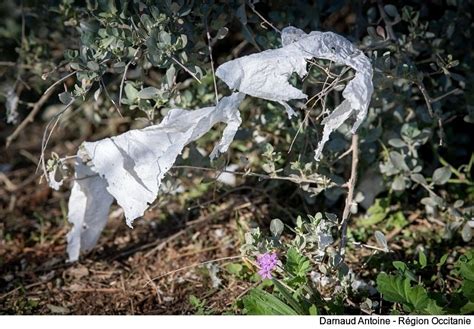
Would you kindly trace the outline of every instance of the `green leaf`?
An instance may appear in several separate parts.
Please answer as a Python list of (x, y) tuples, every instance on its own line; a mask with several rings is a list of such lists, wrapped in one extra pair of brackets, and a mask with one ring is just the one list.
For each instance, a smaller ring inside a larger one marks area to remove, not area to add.
[(444, 254), (441, 258), (437, 265), (438, 266), (440, 267), (444, 265), (446, 261), (449, 256), (448, 252), (447, 254)]
[(408, 268), (406, 264), (404, 262), (400, 261), (393, 261), (392, 263), (394, 267), (402, 273), (404, 273)]
[(459, 266), (460, 273), (463, 278), (467, 280), (474, 281), (474, 258), (472, 258), (467, 261), (463, 262), (460, 262), (460, 268)]
[(383, 294), (383, 298), (388, 301), (402, 304), (409, 309), (410, 312), (419, 313), (423, 313), (426, 307), (428, 306), (429, 298), (425, 289), (419, 285), (411, 286), (409, 278), (404, 278), (397, 276), (391, 276), (383, 272), (377, 276), (377, 288), (379, 292)]
[(392, 262), (393, 266), (403, 275), (410, 280), (416, 282), (417, 280), (415, 275), (409, 270), (407, 265), (403, 262), (399, 261), (396, 261)]
[(474, 314), (474, 302), (467, 302), (460, 310), (460, 314)]
[(417, 285), (407, 291), (407, 299), (409, 303), (413, 306), (413, 310), (417, 313), (420, 313), (428, 306), (429, 298), (426, 291), (422, 286)]
[(425, 312), (430, 315), (442, 315), (446, 313), (443, 309), (442, 307), (438, 306), (435, 300), (431, 299), (429, 299), (428, 303), (425, 309)]
[(427, 265), (427, 259), (425, 253), (422, 251), (420, 251), (418, 257), (419, 255), (419, 262), (421, 266), (421, 268), (425, 268)]
[(171, 37), (169, 33), (165, 31), (160, 31), (158, 35), (158, 38), (159, 42), (164, 44), (167, 45), (171, 44)]
[(256, 288), (251, 290), (249, 294), (243, 298), (244, 307), (248, 314), (255, 315), (298, 315), (298, 313), (293, 309), (285, 303), (276, 297), (269, 293), (260, 289)]
[(387, 226), (386, 224), (387, 229), (391, 228), (395, 228), (400, 229), (407, 225), (409, 223), (402, 211), (398, 211), (390, 215), (387, 221)]
[(317, 309), (316, 305), (312, 304), (310, 308), (309, 309), (309, 315), (319, 315), (318, 309)]
[(243, 270), (243, 266), (241, 264), (237, 263), (231, 263), (226, 266), (227, 271), (232, 274), (238, 276), (239, 276), (242, 270)]
[(285, 269), (291, 274), (298, 277), (304, 277), (310, 269), (310, 262), (308, 258), (302, 255), (298, 252), (296, 248), (290, 248), (287, 253), (287, 258), (285, 266)]
[(437, 185), (442, 185), (446, 183), (450, 178), (452, 173), (449, 167), (445, 166), (437, 169), (434, 171), (432, 179), (432, 182)]
[(461, 289), (463, 294), (469, 301), (474, 302), (474, 281), (473, 281), (466, 279), (465, 279), (462, 284)]
[(407, 292), (410, 288), (410, 283), (408, 279), (404, 279), (400, 277), (395, 276), (391, 276), (383, 272), (377, 276), (377, 290), (382, 294), (384, 299), (391, 302), (403, 304), (407, 302)]
[(367, 215), (369, 216), (357, 222), (359, 223), (363, 226), (372, 226), (384, 220), (388, 214), (389, 212), (389, 207), (388, 203), (386, 199), (376, 199), (374, 204), (367, 210)]
[(275, 279), (272, 280), (275, 286), (278, 290), (283, 296), (289, 305), (300, 314), (306, 314), (306, 313), (303, 308), (298, 301), (298, 300), (295, 299), (290, 291), (277, 280)]

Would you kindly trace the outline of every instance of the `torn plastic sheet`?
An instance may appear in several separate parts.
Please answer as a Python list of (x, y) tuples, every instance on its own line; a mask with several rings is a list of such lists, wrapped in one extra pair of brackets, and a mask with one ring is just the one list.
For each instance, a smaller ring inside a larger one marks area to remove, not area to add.
[(68, 204), (68, 220), (73, 226), (67, 237), (68, 244), (67, 249), (69, 260), (73, 261), (77, 260), (81, 251), (89, 250), (94, 247), (101, 233), (107, 222), (110, 207), (114, 199), (107, 190), (107, 182), (96, 173), (92, 167), (83, 163), (81, 158), (83, 152), (79, 150), (75, 168), (75, 179)]
[(18, 120), (19, 115), (17, 109), (18, 111), (19, 98), (15, 91), (15, 88), (12, 86), (10, 86), (6, 88), (6, 99), (5, 106), (6, 110), (7, 118), (6, 120), (8, 124), (16, 124)]
[(285, 107), (290, 118), (295, 113), (287, 102), (291, 100), (308, 98), (306, 94), (289, 84), (288, 80), (294, 71), (301, 77), (307, 74), (307, 60), (314, 57), (331, 60), (339, 64), (347, 65), (355, 70), (355, 76), (347, 85), (343, 92), (344, 101), (323, 121), (324, 127), (323, 135), (315, 152), (315, 159), (318, 160), (329, 135), (351, 116), (356, 114), (356, 121), (352, 128), (353, 133), (365, 118), (373, 90), (372, 79), (372, 69), (369, 59), (346, 39), (331, 32), (312, 32), (308, 34), (294, 27), (287, 27), (282, 32), (282, 47), (243, 57), (223, 64), (216, 70), (216, 75), (229, 85), (229, 87), (240, 92), (221, 99), (215, 107), (208, 107), (192, 111), (177, 109), (170, 110), (160, 124), (139, 130), (133, 130), (118, 136), (90, 143), (84, 143), (79, 151), (76, 166), (76, 177), (69, 201), (69, 220), (74, 226), (68, 235), (68, 253), (71, 261), (78, 260), (80, 251), (92, 249), (107, 221), (110, 206), (114, 199), (123, 208), (128, 226), (131, 226), (134, 220), (141, 216), (158, 195), (162, 179), (187, 144), (199, 138), (210, 130), (215, 123), (222, 122), (227, 124), (221, 140), (216, 146), (210, 156), (215, 157), (217, 153), (226, 151), (233, 139), (241, 121), (238, 108), (245, 94), (277, 102)]
[(293, 116), (296, 112), (286, 103), (290, 100), (307, 98), (306, 94), (291, 85), (288, 81), (292, 73), (297, 73), (301, 78), (307, 74), (307, 60), (313, 58), (327, 59), (339, 64), (348, 66), (355, 70), (355, 76), (347, 85), (343, 92), (344, 101), (323, 121), (324, 126), (323, 135), (315, 152), (315, 160), (319, 160), (324, 144), (329, 140), (329, 135), (351, 116), (355, 114), (356, 120), (352, 128), (352, 133), (356, 131), (365, 118), (373, 90), (372, 77), (373, 73), (372, 66), (369, 59), (349, 41), (343, 37), (331, 32), (319, 32), (315, 31), (308, 34), (301, 30), (294, 27), (288, 27), (282, 30), (282, 47), (242, 57), (223, 64), (216, 70), (216, 75), (221, 79), (232, 89), (256, 97), (278, 102), (284, 106), (289, 116)]
[(240, 93), (235, 93), (230, 96), (222, 98), (216, 107), (208, 107), (191, 111), (180, 109), (171, 109), (160, 124), (138, 130), (132, 130), (121, 135), (94, 142), (83, 143), (77, 157), (76, 168), (76, 177), (69, 201), (69, 220), (74, 226), (68, 236), (68, 252), (70, 261), (77, 261), (80, 251), (92, 249), (107, 221), (110, 206), (114, 198), (123, 209), (127, 223), (131, 227), (134, 220), (143, 215), (145, 211), (156, 198), (164, 175), (172, 166), (187, 144), (199, 138), (206, 133), (218, 122), (227, 123), (222, 139), (215, 147), (210, 156), (215, 157), (218, 153), (227, 151), (241, 122), (238, 108), (245, 95)]

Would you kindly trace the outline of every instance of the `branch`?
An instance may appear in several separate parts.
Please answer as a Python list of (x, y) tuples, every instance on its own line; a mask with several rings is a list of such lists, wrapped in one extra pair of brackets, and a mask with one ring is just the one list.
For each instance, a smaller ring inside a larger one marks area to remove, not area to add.
[(264, 17), (256, 10), (254, 5), (253, 3), (249, 1), (248, 4), (248, 5), (253, 12), (265, 23), (275, 30), (277, 33), (281, 34), (281, 31), (277, 28)]
[(137, 58), (136, 58), (140, 49), (140, 47), (139, 46), (133, 55), (132, 59), (126, 64), (124, 70), (120, 85), (119, 91), (119, 95), (118, 106), (121, 107), (122, 102), (121, 104), (122, 99), (124, 84), (129, 67)]
[(76, 73), (76, 71), (73, 71), (57, 81), (47, 89), (38, 101), (34, 104), (33, 108), (26, 118), (25, 118), (10, 136), (6, 140), (6, 147), (8, 148), (11, 143), (28, 124), (33, 121), (37, 113), (47, 101), (50, 97), (57, 86), (65, 80)]
[(205, 21), (206, 32), (208, 43), (208, 48), (211, 65), (212, 74), (214, 87), (216, 102), (216, 107), (219, 100), (218, 92), (217, 87), (216, 79), (215, 75), (214, 62), (212, 52), (211, 39), (208, 27), (207, 18), (206, 16)]
[(189, 69), (180, 62), (174, 57), (171, 57), (171, 59), (187, 72), (189, 74), (199, 83), (201, 84), (202, 83), (200, 79)]
[(419, 89), (423, 96), (429, 113), (431, 117), (436, 119), (438, 124), (439, 130), (439, 134), (440, 140), (439, 145), (442, 146), (444, 145), (444, 132), (442, 120), (440, 116), (434, 111), (433, 112), (432, 104), (437, 102), (450, 95), (459, 92), (460, 90), (458, 87), (440, 96), (435, 98), (431, 98), (428, 93), (422, 81), (413, 81)]
[(352, 159), (351, 172), (350, 177), (346, 185), (347, 185), (348, 191), (343, 212), (342, 219), (341, 236), (339, 252), (340, 255), (344, 255), (345, 248), (347, 241), (347, 229), (348, 223), (350, 216), (350, 209), (353, 203), (354, 189), (356, 184), (357, 174), (357, 169), (359, 158), (359, 147), (358, 149), (359, 137), (357, 133), (352, 136), (351, 151), (352, 149)]
[(389, 18), (385, 12), (384, 7), (383, 0), (378, 0), (377, 3), (380, 14), (385, 24), (386, 29), (388, 36), (391, 41), (395, 41), (398, 39), (397, 38), (392, 27), (400, 22), (400, 18), (398, 15), (393, 21)]
[(319, 184), (320, 182), (302, 177), (295, 177), (271, 175), (260, 174), (251, 172), (244, 172), (236, 171), (222, 170), (211, 168), (194, 166), (184, 165), (176, 165), (171, 168), (178, 169), (190, 169), (215, 172), (233, 174), (237, 175), (242, 176), (256, 177), (262, 179), (275, 180), (288, 181), (297, 184)]

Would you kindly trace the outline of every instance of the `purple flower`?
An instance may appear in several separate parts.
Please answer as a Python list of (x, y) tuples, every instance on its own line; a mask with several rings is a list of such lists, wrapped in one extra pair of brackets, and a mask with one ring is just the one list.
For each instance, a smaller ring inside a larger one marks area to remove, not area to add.
[(269, 253), (268, 252), (261, 255), (257, 256), (257, 261), (258, 267), (261, 269), (257, 272), (262, 278), (263, 279), (270, 279), (272, 278), (271, 271), (276, 267), (278, 260), (277, 256), (275, 252)]

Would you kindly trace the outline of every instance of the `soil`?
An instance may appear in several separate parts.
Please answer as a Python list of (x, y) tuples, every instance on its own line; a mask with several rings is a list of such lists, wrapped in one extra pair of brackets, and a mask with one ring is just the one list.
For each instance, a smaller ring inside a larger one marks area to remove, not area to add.
[[(206, 307), (218, 314), (231, 309), (234, 301), (248, 289), (249, 284), (223, 275), (219, 288), (215, 288), (204, 263), (213, 260), (223, 269), (227, 263), (238, 261), (242, 225), (266, 206), (250, 201), (241, 189), (227, 197), (204, 207), (198, 207), (183, 212), (181, 206), (171, 203), (155, 205), (142, 219), (136, 221), (134, 229), (127, 228), (122, 211), (116, 205), (111, 213), (109, 221), (95, 249), (75, 263), (68, 263), (66, 252), (66, 235), (70, 228), (67, 218), (68, 184), (59, 191), (54, 191), (41, 181), (41, 170), (36, 170), (41, 150), (41, 140), (43, 125), (34, 123), (29, 126), (9, 148), (5, 148), (5, 138), (12, 132), (12, 128), (1, 126), (0, 217), (0, 314), (185, 314), (193, 312), (193, 307), (189, 302), (190, 295), (206, 301)], [(71, 138), (70, 134), (58, 128), (51, 143), (52, 150), (60, 154), (74, 154), (79, 141), (60, 143)]]

